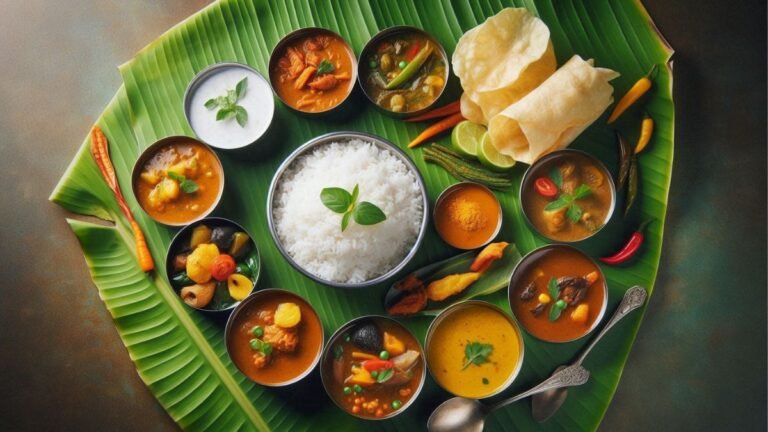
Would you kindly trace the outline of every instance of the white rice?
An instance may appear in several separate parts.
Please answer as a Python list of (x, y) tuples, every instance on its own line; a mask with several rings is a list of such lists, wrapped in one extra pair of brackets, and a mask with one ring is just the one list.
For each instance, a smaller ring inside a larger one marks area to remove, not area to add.
[[(317, 147), (310, 153), (296, 159), (284, 173), (275, 193), (273, 216), (278, 236), (283, 247), (298, 265), (322, 279), (342, 283), (357, 283), (370, 280), (389, 271), (402, 261), (416, 241), (424, 212), (421, 193), (416, 176), (400, 158), (391, 151), (358, 139), (342, 142), (334, 142)], [(340, 187), (351, 192), (356, 184), (360, 185), (358, 202), (369, 201), (379, 207), (386, 214), (386, 220), (376, 225), (360, 226), (351, 219), (348, 228), (341, 233), (341, 215), (333, 212), (324, 206), (320, 198), (321, 190), (328, 187)]]

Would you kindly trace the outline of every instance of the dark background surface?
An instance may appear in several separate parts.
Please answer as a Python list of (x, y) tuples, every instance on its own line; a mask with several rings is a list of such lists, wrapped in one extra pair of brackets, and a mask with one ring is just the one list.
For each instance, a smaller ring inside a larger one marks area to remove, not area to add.
[[(207, 4), (201, 0), (66, 1), (2, 0), (0, 4), (0, 200), (0, 281), (0, 430), (175, 430), (175, 426), (139, 378), (88, 275), (79, 247), (64, 218), (71, 216), (46, 200), (90, 127), (121, 83), (116, 67), (171, 26)], [(617, 392), (600, 429), (605, 431), (766, 430), (766, 4), (765, 0), (729, 2), (645, 0), (646, 7), (676, 51), (674, 58), (676, 117), (676, 149), (663, 253), (655, 291)]]

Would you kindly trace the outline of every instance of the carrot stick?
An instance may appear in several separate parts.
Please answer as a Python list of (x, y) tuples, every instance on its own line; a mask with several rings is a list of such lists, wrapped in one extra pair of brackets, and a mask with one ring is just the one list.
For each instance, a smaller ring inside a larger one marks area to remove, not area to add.
[(460, 101), (458, 100), (441, 107), (435, 109), (414, 117), (404, 120), (407, 122), (417, 122), (446, 116), (460, 112)]
[(109, 156), (108, 142), (106, 137), (98, 126), (94, 126), (91, 135), (91, 152), (101, 174), (108, 186), (113, 192), (117, 202), (121, 210), (129, 222), (136, 242), (138, 259), (140, 267), (144, 272), (151, 271), (154, 267), (154, 262), (142, 231), (132, 214), (120, 190), (119, 186), (113, 165)]
[(443, 119), (424, 130), (424, 131), (408, 144), (408, 148), (413, 148), (444, 131), (447, 131), (465, 119), (460, 112)]

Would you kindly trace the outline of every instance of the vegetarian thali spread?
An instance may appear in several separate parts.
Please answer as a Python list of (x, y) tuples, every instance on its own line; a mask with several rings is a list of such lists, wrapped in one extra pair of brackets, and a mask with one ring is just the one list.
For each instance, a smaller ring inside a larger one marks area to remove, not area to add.
[[(267, 72), (271, 89), (290, 110), (287, 115), (324, 115), (347, 103), (358, 84), (373, 106), (387, 114), (380, 122), (431, 122), (409, 142), (392, 135), (394, 142), (363, 132), (334, 132), (314, 138), (280, 161), (265, 202), (246, 211), (268, 210), (255, 238), (234, 220), (207, 216), (224, 199), (224, 169), (215, 151), (193, 137), (168, 137), (147, 148), (137, 161), (131, 188), (141, 208), (157, 223), (183, 227), (167, 248), (166, 277), (179, 301), (192, 308), (191, 313), (227, 316), (225, 342), (231, 361), (249, 380), (267, 387), (288, 386), (317, 372), (330, 399), (343, 411), (361, 419), (384, 420), (399, 415), (416, 402), (423, 386), (432, 380), (449, 394), (477, 400), (503, 393), (526, 367), (525, 351), (535, 352), (550, 343), (573, 343), (600, 326), (612, 293), (600, 265), (627, 265), (643, 243), (640, 228), (623, 250), (596, 263), (593, 249), (582, 247), (589, 239), (612, 235), (602, 227), (621, 223), (630, 212), (638, 192), (638, 157), (651, 140), (652, 118), (644, 116), (638, 145), (633, 149), (619, 136), (619, 164), (615, 176), (594, 154), (566, 148), (591, 124), (598, 125), (614, 98), (611, 82), (618, 74), (576, 54), (558, 66), (547, 24), (524, 9), (507, 8), (462, 35), (450, 58), (438, 39), (418, 28), (399, 26), (380, 31), (363, 47), (358, 60), (344, 36), (322, 28), (304, 28), (285, 35), (274, 48)], [(220, 151), (255, 147), (273, 122), (274, 104), (267, 81), (249, 66), (227, 63), (209, 67), (192, 81), (185, 109), (195, 135)], [(326, 307), (314, 309), (311, 300), (295, 293), (295, 286), (273, 288), (259, 285), (262, 264), (259, 250), (270, 240), (262, 234), (268, 229), (281, 258), (317, 284), (359, 290), (383, 299), (374, 314), (358, 317), (337, 328), (325, 344)], [(132, 228), (143, 270), (155, 268), (147, 243), (117, 184), (103, 131), (94, 127), (91, 154)], [(431, 230), (444, 242), (444, 259), (416, 269), (408, 267)], [(646, 78), (614, 106), (609, 123), (623, 115), (651, 85), (651, 77)], [(421, 178), (426, 163), (434, 166), (452, 184), (441, 190)], [(425, 339), (411, 332), (412, 321), (397, 321), (415, 315), (432, 317)], [(522, 257), (513, 237), (522, 233), (542, 245)], [(443, 94), (452, 79), (462, 89), (447, 102)], [(506, 288), (506, 302), (490, 295)], [(433, 142), (449, 130), (450, 140)], [(620, 216), (613, 214), (618, 202), (624, 205)], [(519, 198), (502, 203), (500, 196)]]

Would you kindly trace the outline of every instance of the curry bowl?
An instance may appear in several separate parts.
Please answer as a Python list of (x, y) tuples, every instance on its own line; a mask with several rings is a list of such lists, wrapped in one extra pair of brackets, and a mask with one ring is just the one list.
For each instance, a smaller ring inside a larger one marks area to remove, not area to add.
[[(316, 137), (301, 146), (286, 158), (273, 177), (267, 197), (267, 222), (274, 242), (287, 261), (304, 275), (322, 284), (344, 288), (364, 288), (383, 282), (394, 276), (410, 262), (420, 246), (428, 228), (429, 210), (428, 198), (422, 177), (409, 157), (395, 145), (379, 137), (359, 132), (337, 132)], [(372, 205), (378, 209), (379, 220), (374, 223), (358, 218), (353, 211), (364, 206), (370, 211)], [(341, 208), (336, 208), (323, 197), (330, 190), (345, 200)]]
[(452, 305), (440, 313), (429, 326), (426, 337), (427, 363), (431, 375), (442, 388), (454, 395), (472, 399), (479, 399), (493, 396), (507, 389), (518, 375), (522, 366), (524, 355), (524, 342), (518, 326), (510, 316), (495, 305), (480, 300), (466, 300)]
[(328, 29), (316, 27), (307, 27), (290, 32), (279, 41), (272, 51), (269, 62), (269, 81), (275, 93), (282, 103), (297, 113), (310, 117), (323, 116), (339, 111), (352, 94), (357, 76), (357, 61), (351, 46), (338, 34)]
[(369, 101), (386, 114), (399, 118), (414, 116), (429, 110), (438, 100), (446, 88), (449, 75), (449, 64), (448, 57), (442, 46), (433, 36), (421, 29), (409, 26), (393, 26), (380, 31), (365, 45), (360, 55), (357, 74), (362, 90)]
[(606, 311), (608, 293), (607, 282), (599, 266), (588, 256), (570, 245), (554, 244), (542, 246), (528, 253), (516, 266), (509, 283), (508, 296), (510, 306), (517, 320), (529, 334), (543, 341), (557, 343), (567, 343), (581, 338), (589, 334), (598, 326)]
[(382, 420), (394, 417), (402, 413), (416, 400), (425, 382), (426, 370), (422, 346), (409, 330), (395, 320), (383, 316), (369, 315), (351, 320), (339, 328), (331, 337), (324, 351), (321, 364), (321, 377), (325, 390), (337, 406), (350, 415), (367, 420)]
[(563, 149), (545, 155), (530, 166), (526, 171), (521, 182), (519, 198), (525, 219), (534, 230), (549, 240), (566, 243), (577, 242), (588, 239), (602, 230), (612, 217), (616, 203), (616, 188), (611, 174), (602, 162), (585, 152), (572, 149)]
[(228, 355), (237, 368), (249, 379), (258, 384), (269, 387), (284, 387), (300, 381), (314, 370), (320, 359), (324, 344), (324, 334), (322, 324), (314, 308), (301, 296), (286, 290), (270, 288), (252, 294), (238, 305), (229, 317), (225, 329), (225, 338)]
[(224, 170), (216, 153), (207, 145), (193, 138), (182, 136), (173, 136), (161, 139), (148, 147), (140, 154), (132, 170), (132, 191), (144, 213), (157, 222), (166, 225), (176, 227), (184, 226), (206, 217), (216, 208), (223, 194), (224, 186)]
[(495, 194), (487, 187), (479, 183), (464, 181), (447, 187), (438, 197), (434, 205), (433, 216), (435, 228), (440, 237), (447, 243), (456, 248), (464, 250), (470, 250), (482, 247), (488, 244), (498, 235), (502, 226), (503, 212), (499, 201)]
[(226, 218), (210, 217), (187, 226), (178, 232), (171, 242), (165, 260), (166, 277), (171, 286), (184, 303), (191, 308), (205, 312), (229, 312), (255, 290), (261, 271), (260, 253), (251, 235), (240, 225)]

